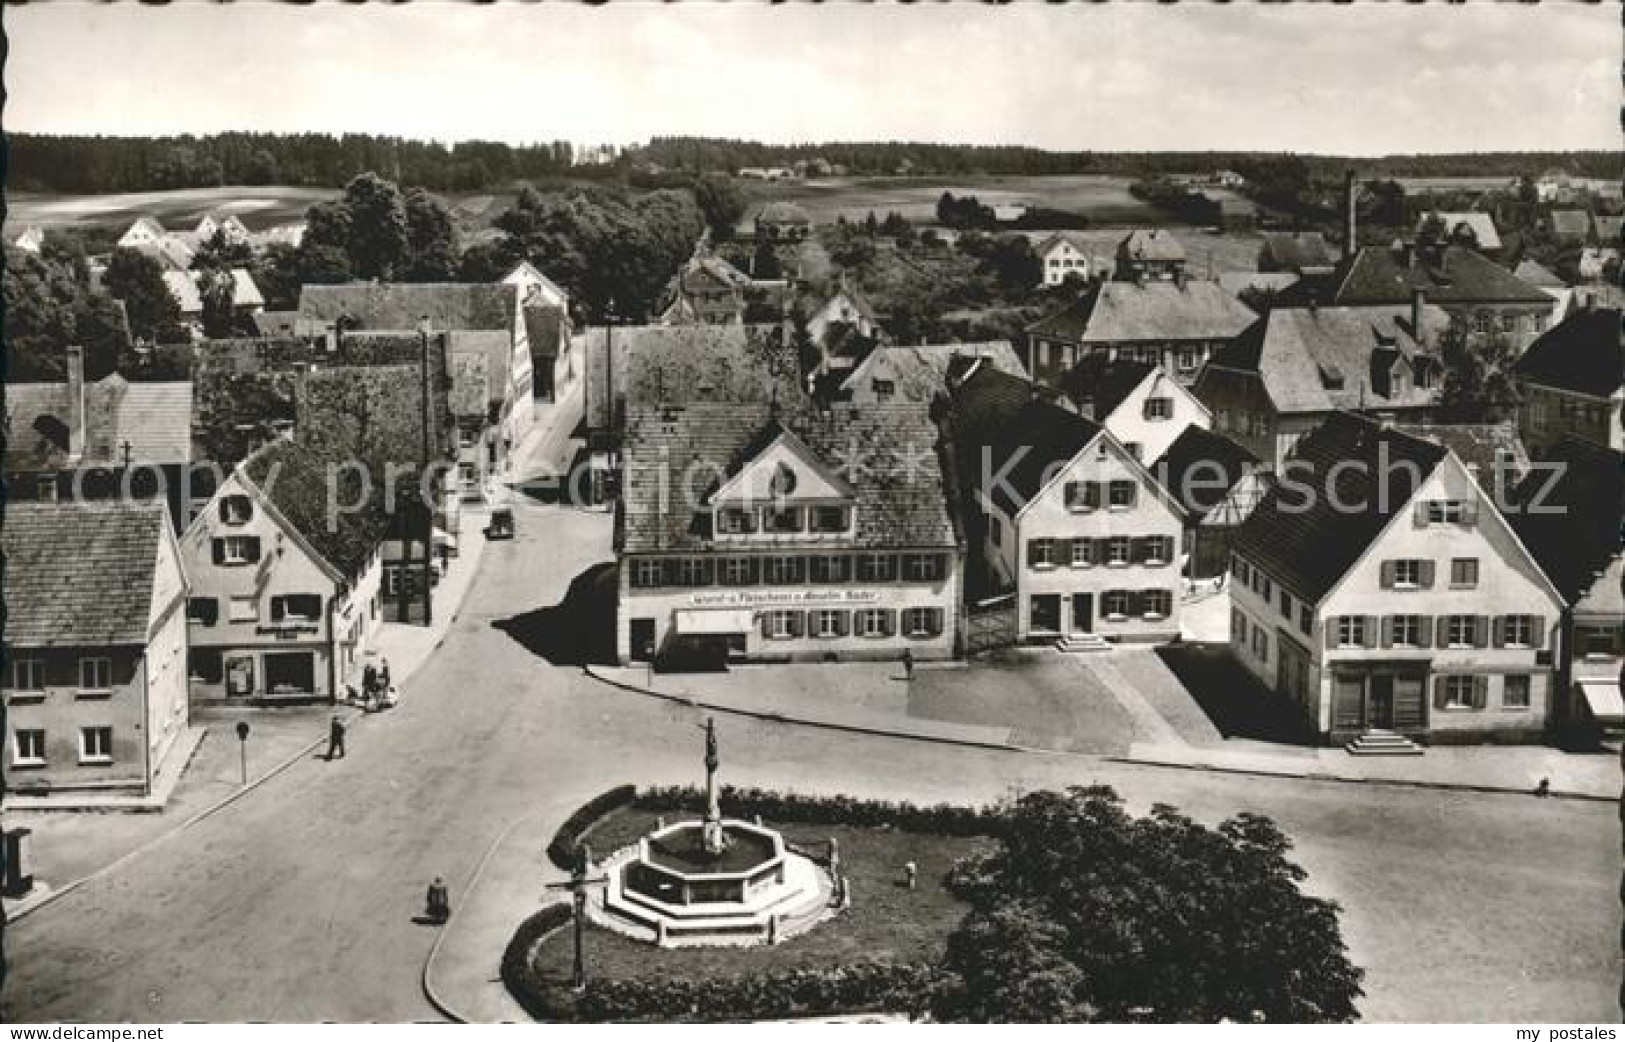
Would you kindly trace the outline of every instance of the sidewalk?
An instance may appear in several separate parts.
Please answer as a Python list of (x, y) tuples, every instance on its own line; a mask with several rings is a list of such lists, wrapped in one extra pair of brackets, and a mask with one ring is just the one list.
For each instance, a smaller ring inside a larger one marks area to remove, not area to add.
[(204, 728), (189, 725), (176, 739), (162, 771), (147, 794), (89, 790), (79, 792), (63, 790), (49, 796), (32, 796), (10, 793), (4, 796), (3, 809), (8, 812), (39, 811), (95, 811), (112, 810), (150, 812), (163, 810), (180, 781), (206, 733)]
[[(959, 745), (1090, 756), (1143, 765), (1349, 782), (1402, 784), (1473, 791), (1532, 793), (1540, 779), (1547, 779), (1553, 795), (1617, 801), (1622, 789), (1618, 757), (1607, 754), (1574, 754), (1543, 746), (1434, 746), (1418, 757), (1356, 757), (1338, 749), (1221, 738), (1208, 722), (1170, 711), (1164, 670), (1153, 670), (1142, 649), (1066, 657), (1043, 649), (1021, 656), (1035, 662), (1030, 685), (1053, 687), (1056, 675), (1069, 679), (1076, 736), (1041, 735), (1035, 725), (1007, 717), (1036, 709), (1059, 721), (1064, 715), (1017, 690), (1022, 670), (979, 664), (923, 664), (912, 682), (904, 681), (900, 663), (786, 664), (736, 667), (725, 673), (664, 675), (639, 667), (587, 666), (588, 674), (617, 688), (708, 709), (785, 722)], [(968, 705), (965, 690), (999, 693)], [(1090, 729), (1100, 731), (1099, 741), (1087, 741)]]
[[(30, 847), (36, 891), (25, 902), (5, 904), (8, 916), (15, 918), (43, 907), (101, 873), (218, 812), (318, 749), (327, 740), (328, 724), (335, 709), (352, 729), (368, 719), (362, 710), (341, 704), (275, 709), (217, 708), (197, 711), (193, 721), (202, 725), (191, 763), (174, 786), (173, 798), (162, 813), (136, 814), (61, 813), (56, 809), (25, 810), (6, 800), (6, 825), (31, 828)], [(373, 647), (391, 662), (392, 678), (404, 697), (412, 697), (409, 681), (449, 631), (471, 586), (484, 550), (483, 519), (465, 512), (460, 528), (462, 551), (439, 586), (433, 626), (427, 627), (388, 623), (381, 626)], [(241, 784), (241, 751), (234, 727), (239, 720), (250, 723), (248, 784)]]

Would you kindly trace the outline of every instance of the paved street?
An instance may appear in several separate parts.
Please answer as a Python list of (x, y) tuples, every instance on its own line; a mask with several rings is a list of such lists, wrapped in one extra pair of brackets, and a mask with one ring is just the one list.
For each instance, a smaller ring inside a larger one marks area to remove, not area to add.
[[(461, 616), (395, 712), (357, 724), (345, 760), (302, 762), (228, 809), (18, 923), (8, 934), (13, 969), (4, 998), (6, 1020), (436, 1020), (420, 979), (436, 931), (412, 923), (430, 877), (444, 874), (456, 901), (486, 851), (511, 824), (529, 814), (560, 818), (581, 799), (619, 782), (658, 783), (698, 779), (697, 713), (602, 685), (569, 663), (585, 644), (580, 610), (550, 610), (580, 574), (610, 557), (608, 516), (558, 506), (523, 511), (517, 540), (490, 544)], [(1138, 811), (1163, 800), (1209, 822), (1245, 809), (1271, 814), (1294, 837), (1312, 889), (1340, 899), (1355, 960), (1370, 969), (1363, 1012), (1373, 1020), (1582, 1020), (1613, 1018), (1619, 927), (1617, 808), (1604, 804), (1220, 775), (938, 745), (729, 718), (722, 726), (724, 778), (731, 782), (926, 800), (986, 800), (1043, 785), (1103, 781), (1120, 787)], [(551, 875), (537, 849), (537, 890)]]

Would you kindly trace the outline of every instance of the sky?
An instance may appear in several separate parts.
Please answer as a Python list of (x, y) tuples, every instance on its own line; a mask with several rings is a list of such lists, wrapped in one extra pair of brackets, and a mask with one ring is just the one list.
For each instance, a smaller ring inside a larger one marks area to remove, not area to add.
[(1068, 4), (762, 5), (631, 1), (607, 6), (427, 3), (386, 6), (185, 3), (166, 7), (66, 3), (7, 6), (6, 128), (15, 131), (144, 135), (225, 130), (363, 132), (451, 141), (471, 139), (625, 144), (665, 135), (702, 135), (774, 142), (912, 140), (1103, 150), (1285, 150), (1328, 154), (1620, 148), (1621, 21), (1618, 3), (1348, 4)]

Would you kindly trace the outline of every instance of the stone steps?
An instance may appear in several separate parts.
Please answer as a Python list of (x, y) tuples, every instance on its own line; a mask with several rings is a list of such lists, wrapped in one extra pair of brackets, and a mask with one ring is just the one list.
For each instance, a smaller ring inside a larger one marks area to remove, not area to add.
[(1419, 756), (1424, 754), (1424, 749), (1404, 736), (1393, 732), (1378, 730), (1374, 730), (1363, 733), (1344, 746), (1349, 755), (1362, 756)]
[(1099, 636), (1092, 634), (1074, 634), (1062, 637), (1055, 642), (1054, 647), (1064, 653), (1081, 653), (1111, 651), (1115, 645)]

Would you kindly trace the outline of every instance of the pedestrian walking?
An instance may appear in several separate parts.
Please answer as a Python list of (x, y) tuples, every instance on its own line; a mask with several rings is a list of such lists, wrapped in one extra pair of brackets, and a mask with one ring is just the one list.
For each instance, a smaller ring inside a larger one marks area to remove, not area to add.
[(378, 680), (381, 690), (386, 690), (390, 688), (391, 684), (391, 674), (388, 658), (381, 659), (381, 668), (378, 674)]
[(363, 676), (362, 694), (364, 703), (370, 701), (377, 688), (378, 682), (378, 671), (370, 660), (364, 667)]
[(915, 662), (912, 650), (911, 648), (905, 648), (902, 658), (906, 681), (912, 681), (915, 668)]
[(1546, 798), (1550, 796), (1550, 784), (1549, 779), (1543, 777), (1539, 781), (1535, 790), (1535, 796), (1542, 798)]
[(442, 877), (437, 876), (428, 888), (426, 898), (426, 917), (435, 924), (443, 924), (448, 920), (450, 915), (449, 892)]
[(330, 763), (335, 757), (341, 758), (345, 757), (345, 725), (338, 714), (333, 714), (330, 726), (329, 745), (327, 753), (327, 759)]

